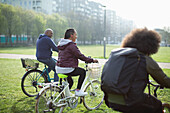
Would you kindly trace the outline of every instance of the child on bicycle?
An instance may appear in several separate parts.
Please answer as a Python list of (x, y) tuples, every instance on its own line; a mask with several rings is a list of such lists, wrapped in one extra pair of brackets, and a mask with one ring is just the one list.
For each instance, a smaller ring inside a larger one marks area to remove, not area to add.
[(77, 76), (79, 75), (78, 83), (77, 85), (77, 89), (75, 91), (75, 95), (78, 96), (83, 96), (87, 95), (87, 92), (84, 92), (80, 90), (83, 82), (85, 78), (86, 74), (86, 73), (85, 69), (78, 67), (78, 59), (82, 60), (88, 63), (92, 63), (90, 62), (96, 63), (99, 61), (91, 58), (89, 58), (87, 57), (82, 54), (76, 45), (75, 40), (76, 42), (77, 37), (77, 33), (75, 29), (67, 29), (65, 33), (64, 39), (61, 39), (59, 42), (58, 47), (59, 51), (57, 64), (56, 68), (56, 72), (58, 73), (62, 73), (68, 75), (67, 79), (69, 83), (69, 86), (70, 90), (73, 84), (73, 81), (72, 76)]

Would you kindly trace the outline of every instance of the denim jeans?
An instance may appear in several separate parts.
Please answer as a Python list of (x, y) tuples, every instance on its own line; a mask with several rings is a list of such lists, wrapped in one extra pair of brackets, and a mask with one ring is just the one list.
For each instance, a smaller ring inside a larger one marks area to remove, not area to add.
[(36, 59), (39, 61), (47, 65), (48, 67), (48, 72), (50, 73), (51, 70), (55, 71), (54, 72), (54, 82), (59, 81), (59, 79), (58, 74), (57, 74), (55, 69), (56, 63), (57, 60), (53, 58), (48, 58), (50, 59)]

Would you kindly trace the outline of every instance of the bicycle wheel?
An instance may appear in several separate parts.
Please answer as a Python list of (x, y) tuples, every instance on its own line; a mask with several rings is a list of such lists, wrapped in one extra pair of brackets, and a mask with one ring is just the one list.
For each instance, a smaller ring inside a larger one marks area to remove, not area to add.
[(85, 89), (85, 93), (86, 92), (89, 94), (83, 97), (83, 103), (85, 107), (89, 110), (91, 110), (99, 108), (103, 102), (104, 97), (104, 93), (101, 91), (100, 86), (100, 81), (96, 80), (93, 80), (91, 85), (91, 83), (88, 83)]
[(64, 102), (66, 101), (61, 101), (60, 99), (64, 98), (64, 93), (59, 94), (61, 95), (58, 94), (62, 91), (61, 90), (58, 86), (47, 86), (38, 97), (36, 103), (35, 109), (36, 113), (41, 113), (50, 112), (54, 113), (54, 112), (58, 113), (62, 113), (64, 109), (64, 107), (68, 104)]
[(46, 83), (48, 81), (46, 76), (43, 74), (42, 75), (42, 71), (38, 70), (31, 70), (27, 72), (26, 72), (22, 79), (21, 84), (22, 92), (23, 90), (24, 94), (30, 97), (36, 96), (38, 93), (42, 88), (41, 89), (38, 87), (38, 83)]

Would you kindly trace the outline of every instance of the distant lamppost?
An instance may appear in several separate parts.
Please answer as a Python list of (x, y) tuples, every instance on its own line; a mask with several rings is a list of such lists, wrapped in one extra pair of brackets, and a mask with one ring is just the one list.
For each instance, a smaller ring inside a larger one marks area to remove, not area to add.
[(102, 6), (105, 8), (104, 11), (104, 34), (103, 32), (104, 38), (103, 37), (104, 40), (104, 58), (106, 58), (106, 54), (105, 56), (106, 52), (106, 6)]
[(106, 49), (106, 37), (103, 38), (104, 44), (104, 58), (107, 58), (105, 57)]

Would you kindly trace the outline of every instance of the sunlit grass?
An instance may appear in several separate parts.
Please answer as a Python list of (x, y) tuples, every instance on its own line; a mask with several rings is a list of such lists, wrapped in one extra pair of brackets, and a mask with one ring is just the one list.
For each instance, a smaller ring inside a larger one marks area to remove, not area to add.
[[(37, 101), (33, 98), (25, 96), (21, 89), (21, 79), (25, 72), (25, 69), (23, 68), (22, 67), (21, 61), (17, 59), (0, 59), (0, 113), (35, 113), (35, 101)], [(91, 111), (89, 111), (82, 105), (84, 104), (79, 104), (76, 109), (72, 109), (68, 108), (65, 109), (65, 113), (80, 113), (84, 112), (89, 113), (117, 113), (115, 112), (114, 112), (110, 109), (104, 104), (102, 105), (100, 109)], [(77, 84), (78, 78), (79, 77), (73, 77), (74, 81), (74, 85), (73, 88), (75, 88)], [(53, 77), (53, 73), (52, 73), (49, 75)], [(41, 66), (42, 69), (43, 67), (43, 65), (39, 65)], [(81, 66), (83, 66), (82, 64)]]
[[(17, 59), (0, 59), (0, 112), (5, 113), (34, 113), (35, 105), (35, 100), (33, 96), (33, 98), (25, 96), (23, 93), (21, 89), (21, 79), (25, 72), (25, 69), (23, 68), (22, 67), (21, 61)], [(88, 111), (83, 105), (84, 104), (79, 104), (76, 109), (67, 108), (65, 109), (65, 113), (80, 113), (84, 112), (89, 113), (118, 113), (109, 108), (104, 104), (97, 110)], [(73, 88), (75, 88), (77, 84), (78, 78), (79, 77), (73, 77), (74, 79), (74, 84)], [(165, 73), (168, 75), (170, 75), (170, 69), (164, 69)], [(167, 101), (169, 98), (170, 92), (164, 97)], [(81, 67), (85, 66), (83, 65), (85, 64), (80, 64)], [(49, 75), (53, 77), (53, 73), (52, 73)], [(41, 66), (42, 69), (43, 67), (43, 65), (39, 65)]]

